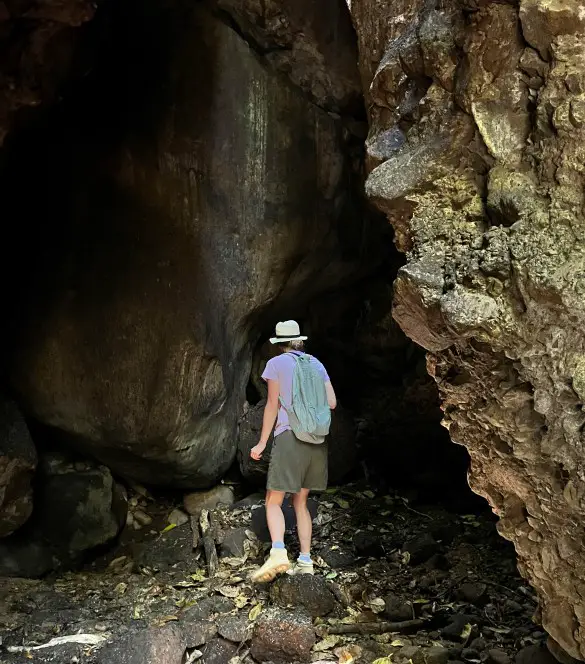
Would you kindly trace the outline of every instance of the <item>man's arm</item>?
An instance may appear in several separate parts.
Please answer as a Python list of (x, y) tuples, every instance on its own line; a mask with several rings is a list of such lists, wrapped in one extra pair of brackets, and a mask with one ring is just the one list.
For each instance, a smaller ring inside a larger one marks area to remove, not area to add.
[(331, 410), (335, 409), (337, 405), (337, 401), (335, 393), (331, 382), (327, 381), (325, 384), (326, 391), (328, 404)]
[(266, 405), (264, 409), (262, 430), (259, 443), (252, 449), (250, 454), (253, 459), (258, 460), (260, 459), (265, 448), (276, 421), (279, 405), (279, 383), (277, 380), (267, 379), (268, 389), (268, 396)]

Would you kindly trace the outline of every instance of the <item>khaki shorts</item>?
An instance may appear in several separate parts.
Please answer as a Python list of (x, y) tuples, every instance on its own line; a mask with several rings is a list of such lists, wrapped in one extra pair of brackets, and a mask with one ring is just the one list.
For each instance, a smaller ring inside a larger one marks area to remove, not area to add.
[(298, 493), (302, 488), (321, 492), (327, 488), (328, 470), (328, 459), (327, 442), (320, 444), (306, 443), (297, 439), (291, 430), (287, 430), (275, 437), (270, 462), (267, 481), (267, 489), (289, 493)]

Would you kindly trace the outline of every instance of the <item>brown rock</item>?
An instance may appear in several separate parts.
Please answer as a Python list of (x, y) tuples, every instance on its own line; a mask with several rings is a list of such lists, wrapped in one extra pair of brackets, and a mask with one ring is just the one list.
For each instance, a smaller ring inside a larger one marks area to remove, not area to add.
[(234, 494), (233, 489), (229, 486), (223, 485), (219, 485), (208, 491), (194, 492), (185, 495), (183, 499), (183, 504), (187, 513), (194, 516), (198, 516), (203, 509), (212, 510), (220, 504), (231, 505), (234, 501)]
[(276, 609), (268, 609), (263, 611), (256, 624), (251, 644), (251, 655), (260, 662), (271, 661), (277, 664), (289, 664), (293, 661), (306, 662), (310, 661), (311, 649), (315, 643), (316, 639), (309, 614), (299, 609), (292, 611), (287, 611)]
[(124, 637), (117, 639), (112, 643), (97, 651), (97, 664), (182, 664), (185, 650), (185, 644), (180, 629), (175, 625), (167, 625), (162, 628), (131, 629)]
[[(585, 485), (581, 473), (585, 391), (585, 314), (583, 307), (583, 257), (585, 239), (567, 228), (584, 227), (582, 164), (585, 160), (585, 116), (581, 108), (585, 80), (584, 17), (580, 0), (522, 0), (519, 8), (512, 3), (474, 3), (474, 13), (463, 17), (461, 7), (452, 3), (433, 15), (422, 2), (396, 1), (383, 12), (374, 0), (350, 3), (360, 51), (360, 67), (369, 120), (366, 193), (393, 225), (398, 248), (408, 255), (396, 281), (394, 315), (406, 334), (428, 349), (427, 368), (439, 387), (446, 428), (455, 442), (465, 446), (471, 455), (470, 487), (488, 500), (500, 519), (499, 530), (517, 549), (520, 569), (538, 592), (543, 625), (569, 656), (585, 661), (585, 547), (580, 526), (585, 504)], [(538, 95), (528, 93), (528, 77), (538, 80)], [(400, 127), (400, 141), (384, 141)], [(452, 89), (449, 76), (453, 68), (459, 73)], [(411, 91), (416, 91), (416, 112), (410, 104)], [(430, 43), (428, 35), (440, 37), (438, 44)], [(449, 47), (454, 34), (458, 52)], [(427, 78), (421, 79), (421, 62)]]
[(280, 577), (270, 588), (270, 595), (272, 602), (282, 607), (303, 607), (314, 617), (324, 617), (333, 611), (336, 605), (335, 598), (324, 578), (320, 576), (304, 575), (287, 576)]
[(12, 402), (1, 400), (0, 405), (0, 538), (9, 535), (22, 525), (29, 517), (32, 511), (33, 503), (33, 494), (31, 484), (37, 462), (37, 456), (35, 448), (26, 424), (16, 405)]
[[(141, 482), (190, 489), (212, 487), (233, 463), (253, 348), (273, 324), (264, 318), (275, 302), (305, 301), (355, 278), (358, 252), (339, 236), (343, 217), (355, 211), (348, 183), (351, 168), (342, 120), (314, 103), (271, 67), (229, 26), (195, 2), (183, 12), (161, 4), (131, 34), (115, 39), (103, 70), (84, 95), (72, 100), (43, 135), (13, 151), (3, 188), (12, 200), (6, 204), (22, 222), (5, 243), (13, 248), (14, 261), (36, 265), (26, 282), (22, 316), (10, 341), (10, 375), (27, 411), (70, 445), (97, 458), (119, 474)], [(317, 63), (323, 52), (340, 76), (319, 64), (337, 106), (357, 88), (356, 60), (348, 56), (355, 44), (348, 15), (339, 12), (339, 2), (312, 3), (312, 15), (293, 8), (302, 25), (315, 27), (314, 36), (281, 23), (287, 41), (304, 40), (293, 57)], [(40, 233), (33, 248), (27, 223), (45, 215), (63, 220), (63, 233)], [(147, 107), (153, 110), (144, 123), (130, 121)], [(115, 94), (120, 101), (106, 112), (103, 106)], [(329, 91), (319, 93), (317, 81), (312, 99), (330, 97)], [(151, 44), (153, 30), (162, 37)]]
[(230, 641), (219, 638), (215, 638), (208, 642), (201, 650), (203, 657), (202, 661), (206, 664), (227, 664), (232, 657), (236, 656), (238, 650), (238, 646)]

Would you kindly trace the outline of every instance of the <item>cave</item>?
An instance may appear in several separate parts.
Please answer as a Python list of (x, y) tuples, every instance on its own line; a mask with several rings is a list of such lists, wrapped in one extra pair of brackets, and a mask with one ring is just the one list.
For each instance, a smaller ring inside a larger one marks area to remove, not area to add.
[[(579, 3), (399, 0), (383, 6), (371, 0), (240, 0), (154, 1), (0, 0), (0, 198), (3, 214), (0, 493), (0, 576), (8, 579), (0, 598), (0, 660), (122, 664), (238, 663), (302, 661), (525, 664), (585, 661), (585, 597), (583, 516), (583, 260), (585, 59), (580, 47), (585, 25)], [(301, 593), (298, 623), (272, 610), (297, 587), (280, 580), (267, 595), (244, 596), (226, 570), (262, 555), (258, 532), (238, 548), (236, 538), (258, 525), (259, 504), (247, 503), (265, 484), (266, 463), (254, 465), (248, 455), (259, 434), (267, 389), (259, 374), (274, 350), (267, 342), (277, 320), (296, 319), (309, 338), (307, 349), (326, 364), (339, 398), (328, 445), (331, 488), (312, 505), (319, 541), (342, 536), (352, 541), (351, 555), (339, 540), (320, 556), (330, 604), (361, 616), (379, 638), (356, 643), (353, 628), (319, 630), (323, 614)], [(185, 637), (183, 613), (219, 599), (256, 631), (241, 632), (219, 620), (206, 638)], [(107, 627), (66, 616), (99, 597), (130, 597), (138, 577), (142, 595), (162, 597), (158, 610), (119, 604), (115, 629), (97, 602), (92, 611)], [(273, 645), (261, 632), (290, 634), (293, 622), (300, 629), (298, 642)], [(381, 587), (358, 588), (361, 573), (385, 576)], [(204, 501), (212, 494), (236, 505), (217, 513)], [(170, 538), (182, 560), (170, 565), (162, 544)], [(386, 594), (401, 573), (401, 592)], [(225, 536), (218, 523), (240, 526)], [(50, 636), (65, 637), (44, 650)], [(34, 630), (20, 623), (32, 614)]]

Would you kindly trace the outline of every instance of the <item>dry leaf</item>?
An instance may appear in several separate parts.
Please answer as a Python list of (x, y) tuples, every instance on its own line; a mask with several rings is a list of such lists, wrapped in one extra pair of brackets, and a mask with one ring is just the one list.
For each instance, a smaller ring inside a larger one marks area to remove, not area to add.
[(389, 656), (381, 658), (374, 660), (373, 664), (392, 664), (392, 655), (387, 655)]
[(343, 509), (349, 509), (350, 505), (348, 501), (340, 497), (335, 496), (334, 501)]
[(470, 637), (472, 631), (472, 627), (471, 624), (467, 623), (464, 627), (461, 633), (461, 639), (466, 640)]
[(377, 614), (383, 612), (385, 609), (385, 603), (383, 599), (379, 598), (374, 598), (368, 602), (368, 604), (372, 611)]
[(248, 603), (249, 599), (248, 597), (247, 597), (243, 594), (239, 594), (235, 599), (234, 601), (237, 608), (240, 609), (244, 607)]
[(258, 603), (250, 610), (248, 617), (250, 621), (255, 621), (258, 617), (260, 614), (262, 610), (262, 604)]
[(322, 652), (330, 650), (336, 646), (339, 642), (341, 640), (340, 636), (334, 635), (328, 635), (322, 640), (316, 644), (313, 648), (313, 652)]
[(218, 589), (219, 593), (228, 598), (235, 599), (240, 594), (238, 588), (231, 586), (223, 586)]

